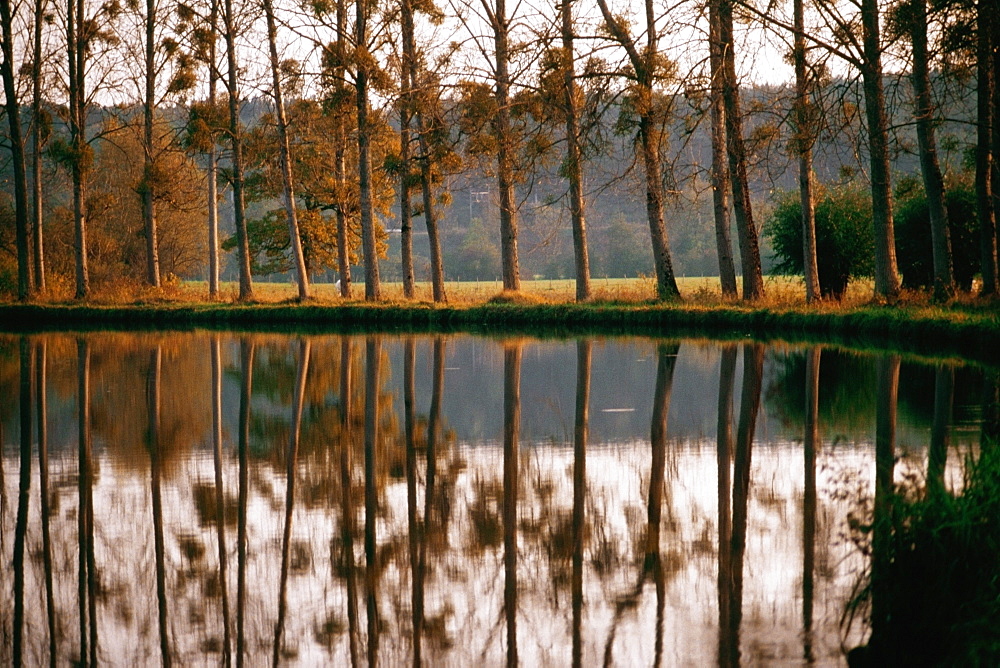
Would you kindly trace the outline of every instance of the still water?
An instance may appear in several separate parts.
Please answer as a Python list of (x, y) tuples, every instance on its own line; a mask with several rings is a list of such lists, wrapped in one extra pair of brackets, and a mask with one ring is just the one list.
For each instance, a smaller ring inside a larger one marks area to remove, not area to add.
[(935, 476), (957, 486), (957, 461), (978, 443), (986, 405), (995, 405), (997, 373), (955, 363), (911, 360), (829, 348), (643, 339), (550, 340), (429, 337), (187, 333), (169, 334), (98, 333), (0, 337), (0, 395), (1, 661), (39, 665), (97, 661), (111, 664), (252, 665), (658, 665), (841, 665), (844, 651), (865, 639), (864, 623), (843, 624), (844, 609), (866, 565), (848, 520), (863, 515), (873, 492), (877, 416), (896, 460), (895, 476)]

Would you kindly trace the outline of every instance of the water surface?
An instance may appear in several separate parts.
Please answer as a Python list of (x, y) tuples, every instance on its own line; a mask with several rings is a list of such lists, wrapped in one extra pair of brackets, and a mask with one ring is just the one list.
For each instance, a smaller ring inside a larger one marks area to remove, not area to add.
[(0, 426), (2, 430), (2, 557), (3, 627), (0, 661), (19, 656), (29, 665), (57, 662), (224, 664), (242, 654), (250, 664), (351, 665), (682, 665), (843, 664), (843, 649), (864, 640), (864, 625), (842, 625), (844, 607), (866, 564), (848, 518), (860, 518), (875, 486), (876, 431), (895, 459), (895, 476), (930, 476), (957, 485), (954, 462), (978, 443), (984, 412), (996, 396), (996, 373), (954, 363), (929, 363), (835, 349), (629, 338), (561, 341), (443, 337), (95, 333), (0, 337)]

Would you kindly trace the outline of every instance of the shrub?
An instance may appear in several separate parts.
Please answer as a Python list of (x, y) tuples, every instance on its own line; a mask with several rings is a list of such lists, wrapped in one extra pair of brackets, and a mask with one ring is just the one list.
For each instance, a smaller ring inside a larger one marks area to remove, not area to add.
[[(874, 240), (871, 219), (871, 203), (867, 192), (859, 188), (848, 186), (818, 190), (815, 211), (818, 271), (822, 297), (840, 300), (851, 278), (872, 276), (874, 268)], [(783, 194), (765, 226), (765, 235), (770, 238), (777, 261), (773, 270), (780, 274), (802, 274), (804, 270), (803, 238), (801, 204), (797, 191)]]
[[(901, 273), (904, 288), (930, 288), (933, 284), (933, 262), (931, 233), (927, 198), (920, 184), (900, 183), (899, 203), (894, 222), (898, 266)], [(957, 286), (966, 291), (971, 290), (973, 278), (980, 270), (979, 228), (974, 187), (967, 183), (960, 183), (949, 189), (945, 196), (954, 275)]]

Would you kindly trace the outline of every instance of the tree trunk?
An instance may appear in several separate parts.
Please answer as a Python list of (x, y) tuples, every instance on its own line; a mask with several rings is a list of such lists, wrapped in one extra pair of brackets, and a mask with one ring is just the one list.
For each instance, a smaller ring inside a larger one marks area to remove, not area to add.
[(795, 147), (799, 157), (799, 187), (802, 212), (804, 275), (807, 303), (813, 303), (822, 299), (818, 271), (815, 220), (815, 206), (813, 190), (813, 163), (812, 150), (815, 138), (812, 104), (807, 69), (803, 0), (795, 0), (794, 5), (795, 36), (793, 49), (796, 84)]
[(497, 172), (499, 196), (502, 269), (504, 291), (516, 291), (520, 289), (519, 261), (517, 240), (518, 234), (518, 223), (513, 191), (512, 142), (510, 124), (509, 91), (510, 82), (508, 68), (509, 53), (508, 38), (509, 29), (505, 0), (496, 0), (493, 24), (496, 65), (495, 97), (497, 109), (494, 121), (494, 131), (499, 143)]
[(660, 131), (652, 110), (654, 99), (653, 88), (657, 51), (657, 39), (652, 0), (646, 0), (645, 7), (647, 27), (647, 42), (641, 54), (639, 49), (618, 18), (611, 13), (606, 0), (597, 0), (606, 26), (614, 38), (627, 52), (642, 101), (646, 111), (640, 114), (639, 133), (642, 146), (646, 185), (646, 206), (657, 277), (657, 295), (659, 299), (680, 299), (670, 257), (669, 244), (663, 216), (661, 163), (659, 156)]
[(730, 176), (732, 186), (733, 202), (740, 248), (744, 301), (757, 300), (765, 297), (756, 225), (753, 220), (747, 171), (739, 92), (736, 79), (733, 28), (733, 0), (719, 0), (720, 42), (723, 60), (722, 96), (725, 108), (725, 119)]
[(410, 180), (411, 168), (411, 122), (414, 106), (411, 71), (414, 66), (412, 61), (415, 57), (413, 26), (413, 8), (410, 0), (401, 0), (402, 45), (403, 49), (400, 75), (401, 83), (400, 118), (400, 185), (399, 196), (400, 208), (401, 264), (404, 297), (411, 300), (414, 296), (414, 273), (412, 249), (412, 210)]
[(992, 290), (989, 294), (995, 296), (1000, 294), (1000, 274), (997, 267), (997, 224), (1000, 220), (1000, 38), (996, 35), (1000, 26), (1000, 17), (996, 15), (997, 3), (993, 2), (991, 6), (990, 31), (992, 38), (990, 47), (992, 52), (992, 107), (991, 152), (993, 156), (990, 187), (992, 195), (993, 216), (989, 219), (990, 225), (985, 231), (986, 236), (985, 243), (989, 256), (988, 260), (993, 278)]
[(990, 15), (991, 1), (979, 0), (977, 6), (977, 113), (976, 180), (977, 212), (980, 224), (982, 296), (994, 296), (1000, 293), (997, 277), (998, 271), (996, 235), (996, 212), (993, 198), (992, 173), (996, 156), (993, 151), (993, 140), (995, 81), (992, 52), (994, 40), (992, 30), (995, 24)]
[[(219, 252), (218, 196), (218, 158), (214, 136), (209, 147), (208, 157), (207, 175), (209, 270), (209, 298), (213, 301), (219, 298), (220, 259)], [(219, 0), (212, 0), (210, 17), (209, 80), (209, 105), (214, 109), (216, 103), (217, 69), (217, 56), (216, 49), (218, 25)]]
[(18, 272), (18, 298), (26, 301), (33, 291), (33, 278), (30, 265), (31, 257), (30, 253), (27, 186), (24, 150), (25, 146), (20, 117), (20, 104), (15, 86), (14, 75), (12, 26), (13, 16), (10, 0), (0, 0), (0, 24), (2, 24), (2, 52), (3, 60), (0, 69), (5, 95), (5, 106), (9, 127), (9, 138), (14, 186), (16, 245)]
[(224, 0), (224, 35), (228, 68), (227, 83), (229, 118), (229, 131), (232, 150), (232, 178), (234, 217), (237, 238), (239, 271), (239, 301), (251, 301), (253, 297), (250, 256), (245, 210), (244, 185), (243, 144), (241, 121), (239, 117), (238, 76), (235, 41), (236, 29), (232, 0)]
[(378, 664), (379, 638), (379, 621), (377, 587), (380, 560), (377, 535), (378, 493), (376, 473), (377, 453), (380, 437), (379, 397), (381, 360), (381, 339), (377, 336), (369, 336), (366, 341), (365, 409), (364, 418), (364, 490), (365, 512), (364, 547), (365, 559), (365, 586), (368, 636), (367, 641), (368, 667), (375, 668)]
[[(347, 215), (343, 205), (346, 187), (346, 154), (347, 132), (343, 118), (338, 116), (334, 175), (341, 203), (336, 209), (338, 249), (338, 272), (340, 279), (340, 293), (342, 298), (348, 299), (352, 297), (348, 222)], [(346, 0), (337, 0), (337, 48), (340, 53), (346, 53), (348, 40), (347, 33), (347, 9)], [(343, 83), (346, 79), (346, 72), (344, 67), (339, 67), (337, 73), (337, 80)]]
[(87, 223), (86, 216), (87, 168), (85, 152), (89, 147), (86, 141), (86, 105), (84, 71), (84, 59), (86, 47), (78, 34), (84, 24), (84, 0), (68, 0), (67, 15), (67, 37), (69, 92), (69, 108), (72, 154), (72, 175), (74, 231), (76, 298), (83, 299), (89, 296), (90, 289), (87, 256)]
[(900, 287), (896, 260), (888, 137), (883, 81), (878, 5), (876, 0), (861, 0), (861, 10), (864, 54), (862, 72), (865, 100), (865, 108), (869, 137), (870, 172), (875, 246), (875, 298), (891, 301), (898, 297)]
[[(669, 245), (663, 213), (662, 190), (662, 176), (659, 155), (659, 140), (661, 134), (649, 114), (643, 114), (640, 118), (640, 134), (645, 171), (646, 191), (646, 209), (652, 244), (657, 281), (657, 298), (663, 300), (680, 300), (680, 295), (673, 270), (669, 249)], [(651, 86), (648, 92), (652, 95)]]
[(582, 160), (579, 145), (579, 125), (577, 103), (577, 92), (575, 74), (575, 60), (572, 10), (572, 0), (560, 0), (559, 5), (561, 17), (563, 55), (564, 59), (564, 111), (566, 119), (567, 161), (566, 169), (570, 187), (569, 200), (573, 235), (576, 278), (576, 301), (586, 301), (591, 295), (589, 258), (583, 194)]
[(272, 73), (273, 96), (275, 101), (279, 147), (279, 153), (282, 175), (284, 204), (289, 234), (290, 247), (294, 263), (298, 289), (298, 300), (306, 300), (310, 297), (308, 272), (306, 267), (297, 215), (294, 187), (291, 168), (291, 154), (287, 130), (288, 126), (281, 87), (280, 72), (276, 41), (276, 28), (272, 0), (264, 0), (268, 37), (269, 56)]
[(445, 288), (443, 262), (436, 213), (436, 207), (433, 200), (432, 184), (431, 156), (429, 145), (425, 137), (426, 130), (422, 116), (418, 111), (417, 116), (417, 128), (419, 136), (419, 145), (422, 156), (420, 161), (421, 169), (421, 182), (424, 214), (430, 252), (432, 291), (434, 302), (446, 302), (447, 298)]
[(147, 404), (148, 420), (147, 445), (150, 461), (150, 485), (154, 540), (154, 552), (156, 579), (159, 641), (162, 667), (169, 668), (172, 664), (169, 634), (168, 600), (166, 588), (165, 545), (164, 535), (162, 495), (161, 491), (162, 461), (159, 442), (161, 393), (162, 347), (156, 346), (150, 355), (150, 363), (147, 374)]
[(45, 0), (35, 0), (33, 23), (34, 36), (33, 40), (32, 73), (32, 117), (33, 121), (32, 134), (33, 149), (31, 166), (33, 179), (32, 218), (31, 232), (34, 278), (35, 289), (39, 292), (44, 292), (46, 287), (42, 199), (42, 151), (44, 140), (41, 127), (42, 75), (41, 63), (42, 57), (41, 43), (45, 9)]
[[(365, 269), (365, 300), (376, 301), (381, 298), (381, 291), (372, 196), (370, 152), (371, 129), (369, 118), (368, 94), (369, 76), (365, 58), (358, 58), (356, 78), (357, 135), (359, 154), (360, 217)], [(356, 39), (355, 44), (359, 55), (367, 55), (367, 25), (368, 15), (367, 0), (356, 0)]]
[(518, 666), (517, 621), (518, 588), (517, 583), (517, 516), (519, 477), (519, 439), (521, 414), (520, 387), (522, 352), (521, 344), (516, 342), (504, 347), (504, 398), (503, 489), (504, 571), (504, 604), (507, 648), (506, 665), (510, 668)]
[(951, 249), (945, 200), (944, 182), (937, 154), (934, 121), (935, 110), (932, 102), (929, 69), (929, 59), (927, 39), (927, 11), (926, 0), (912, 0), (912, 10), (910, 29), (913, 57), (911, 78), (915, 96), (916, 127), (922, 178), (928, 203), (931, 229), (935, 300), (944, 301), (953, 296), (955, 291)]
[(715, 224), (715, 235), (722, 293), (724, 297), (732, 298), (737, 296), (738, 290), (732, 250), (731, 225), (729, 214), (729, 177), (726, 153), (725, 124), (725, 114), (722, 93), (723, 63), (720, 41), (719, 2), (709, 2), (709, 38), (711, 85), (710, 93), (712, 158), (711, 179), (713, 194), (713, 209)]
[(144, 160), (144, 172), (141, 190), (141, 198), (146, 241), (147, 281), (153, 287), (160, 288), (160, 276), (157, 235), (157, 222), (155, 204), (155, 173), (154, 156), (156, 149), (154, 145), (153, 126), (155, 103), (156, 66), (155, 61), (155, 29), (156, 13), (154, 0), (146, 0), (145, 33), (145, 84), (143, 138)]
[[(418, 72), (412, 10), (408, 16), (404, 16), (404, 52), (408, 67), (406, 74), (409, 97), (411, 101), (410, 112), (415, 119), (418, 138), (420, 174), (423, 208), (423, 213), (428, 234), (433, 300), (437, 302), (446, 302), (442, 253), (433, 194), (432, 156), (427, 138), (428, 131), (424, 119), (424, 115), (416, 101), (416, 91), (418, 87)], [(406, 5), (412, 8), (412, 3), (407, 0)]]

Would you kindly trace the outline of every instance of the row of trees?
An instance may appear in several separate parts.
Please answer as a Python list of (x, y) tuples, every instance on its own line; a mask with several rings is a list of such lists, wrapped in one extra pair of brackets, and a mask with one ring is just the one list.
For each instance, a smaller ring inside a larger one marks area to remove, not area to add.
[[(422, 216), (427, 229), (434, 300), (446, 301), (439, 223), (449, 175), (475, 165), (496, 182), (503, 289), (520, 289), (518, 209), (537, 172), (559, 165), (572, 227), (578, 300), (590, 297), (585, 167), (612, 142), (602, 132), (609, 113), (617, 113), (614, 131), (632, 145), (634, 162), (610, 179), (640, 175), (659, 299), (679, 299), (665, 210), (683, 175), (668, 141), (679, 125), (693, 127), (703, 120), (711, 125), (711, 176), (720, 278), (724, 295), (738, 294), (729, 212), (735, 220), (744, 300), (758, 300), (765, 294), (750, 180), (758, 123), (748, 133), (737, 57), (754, 35), (780, 40), (773, 56), (787, 55), (794, 66), (794, 96), (766, 129), (789, 136), (784, 154), (798, 160), (805, 287), (810, 302), (821, 296), (816, 256), (814, 150), (820, 135), (837, 131), (830, 118), (853, 118), (841, 86), (831, 86), (831, 72), (863, 84), (864, 125), (856, 154), (868, 158), (876, 297), (892, 300), (899, 292), (884, 63), (909, 70), (921, 173), (930, 216), (935, 297), (946, 300), (955, 290), (943, 171), (937, 149), (936, 97), (974, 69), (978, 102), (974, 119), (975, 180), (983, 294), (998, 293), (996, 225), (1000, 131), (997, 32), (990, 1), (942, 3), (929, 10), (925, 0), (852, 4), (796, 1), (764, 13), (737, 0), (668, 7), (646, 0), (637, 13), (604, 0), (575, 10), (570, 0), (509, 13), (505, 0), (451, 1), (443, 9), (430, 2), (314, 2), (305, 6), (225, 0), (104, 2), (69, 0), (65, 7), (39, 0), (32, 6), (2, 2), (3, 80), (8, 131), (19, 297), (26, 300), (47, 286), (46, 212), (58, 205), (71, 212), (75, 295), (90, 295), (91, 221), (102, 213), (91, 192), (98, 146), (136, 141), (143, 156), (141, 174), (129, 184), (141, 205), (144, 281), (157, 288), (161, 281), (165, 217), (180, 208), (171, 193), (183, 165), (203, 169), (210, 296), (219, 296), (219, 183), (230, 195), (234, 236), (225, 244), (238, 255), (239, 299), (253, 299), (252, 262), (262, 248), (292, 268), (302, 300), (309, 296), (309, 275), (336, 266), (343, 296), (351, 296), (351, 261), (363, 261), (366, 299), (380, 299), (379, 256), (386, 244), (382, 224), (397, 197), (404, 295), (414, 296), (413, 219)], [(43, 189), (45, 160), (62, 168), (70, 192)], [(245, 104), (254, 89), (269, 95), (271, 114), (249, 120)], [(247, 206), (274, 201), (281, 206), (254, 220)], [(590, 184), (592, 198), (608, 183)], [(733, 27), (742, 21), (752, 27), (741, 34)]]

